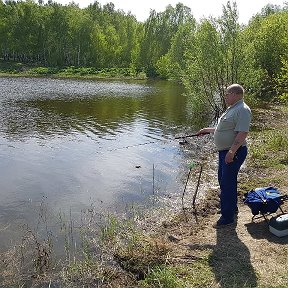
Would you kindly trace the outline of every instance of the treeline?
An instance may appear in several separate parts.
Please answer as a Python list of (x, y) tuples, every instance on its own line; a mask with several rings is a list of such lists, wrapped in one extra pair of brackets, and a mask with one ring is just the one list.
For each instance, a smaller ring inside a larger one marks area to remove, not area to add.
[(116, 67), (127, 67), (134, 62), (137, 54), (138, 45), (141, 34), (141, 27), (132, 15), (126, 15), (120, 11), (115, 11), (113, 3), (101, 7), (97, 2), (85, 9), (81, 9), (74, 4), (65, 6), (49, 1), (44, 6), (42, 0), (37, 4), (33, 1), (27, 1), (0, 1), (0, 30), (2, 59), (7, 60), (11, 60), (27, 62), (32, 62), (47, 66), (89, 66), (101, 68)]
[(15, 61), (32, 64), (43, 67), (87, 67), (86, 72), (107, 68), (124, 68), (134, 74), (143, 71), (149, 77), (160, 77), (166, 79), (172, 79), (182, 82), (193, 99), (194, 108), (201, 109), (207, 105), (217, 112), (223, 107), (223, 87), (229, 83), (237, 82), (242, 83), (249, 92), (261, 98), (270, 99), (276, 97), (283, 100), (287, 99), (288, 47), (288, 19), (287, 4), (283, 7), (268, 5), (245, 26), (239, 25), (236, 4), (228, 1), (220, 18), (203, 19), (197, 24), (190, 9), (179, 2), (174, 8), (170, 4), (164, 12), (157, 13), (152, 9), (149, 17), (144, 23), (138, 22), (134, 16), (121, 10), (116, 10), (113, 2), (102, 6), (97, 1), (82, 10), (74, 3), (64, 6), (50, 0), (46, 3), (42, 0), (35, 2), (31, 0), (23, 1), (0, 1), (0, 49), (1, 57), (4, 62)]
[(120, 10), (115, 10), (114, 3), (108, 3), (102, 7), (97, 1), (85, 9), (81, 9), (75, 4), (63, 5), (50, 1), (46, 5), (41, 1), (35, 2), (31, 0), (23, 1), (0, 1), (0, 46), (2, 58), (6, 60), (12, 60), (48, 66), (70, 66), (103, 68), (116, 67), (126, 68), (131, 67), (148, 71), (149, 76), (156, 76), (155, 64), (161, 55), (166, 54), (170, 48), (172, 36), (177, 32), (179, 26), (192, 17), (189, 9), (179, 3), (175, 8), (169, 5), (164, 13), (151, 12), (149, 20), (145, 23), (137, 22), (135, 17)]

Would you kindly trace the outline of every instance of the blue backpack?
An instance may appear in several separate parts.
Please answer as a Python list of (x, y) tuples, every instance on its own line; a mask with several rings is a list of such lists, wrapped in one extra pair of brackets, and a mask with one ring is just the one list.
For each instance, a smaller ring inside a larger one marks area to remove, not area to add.
[(280, 207), (287, 196), (282, 196), (278, 189), (273, 187), (265, 187), (263, 188), (257, 188), (248, 192), (244, 194), (244, 200), (243, 198), (244, 203), (248, 205), (252, 212), (253, 216), (260, 214), (275, 213)]

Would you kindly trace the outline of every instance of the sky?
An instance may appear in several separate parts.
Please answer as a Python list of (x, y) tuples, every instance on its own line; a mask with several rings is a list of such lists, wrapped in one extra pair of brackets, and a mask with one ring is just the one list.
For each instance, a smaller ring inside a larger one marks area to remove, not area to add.
[[(120, 9), (127, 13), (130, 11), (136, 17), (138, 21), (145, 21), (149, 16), (151, 8), (157, 12), (162, 12), (170, 3), (174, 8), (178, 2), (182, 3), (186, 6), (190, 7), (193, 15), (197, 21), (204, 17), (214, 16), (217, 17), (222, 14), (222, 6), (227, 4), (227, 0), (157, 0), (114, 0), (97, 0), (102, 6), (110, 2), (114, 3), (116, 10)], [(262, 8), (268, 4), (271, 4), (283, 6), (285, 0), (237, 0), (230, 3), (236, 2), (237, 4), (239, 15), (239, 22), (242, 24), (247, 24), (249, 20), (252, 16), (261, 11)], [(81, 9), (96, 1), (94, 0), (75, 0), (73, 1), (78, 4)], [(55, 0), (52, 2), (57, 2), (65, 5), (73, 0)]]

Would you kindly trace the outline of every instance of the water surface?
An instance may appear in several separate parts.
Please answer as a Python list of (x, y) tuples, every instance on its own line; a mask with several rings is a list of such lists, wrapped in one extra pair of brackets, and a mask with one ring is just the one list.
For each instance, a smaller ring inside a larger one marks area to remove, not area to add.
[(53, 214), (70, 211), (76, 215), (91, 205), (109, 207), (113, 209), (120, 209), (130, 202), (141, 202), (155, 194), (179, 193), (182, 183), (184, 155), (182, 147), (172, 138), (177, 134), (196, 129), (193, 114), (190, 110), (187, 99), (183, 94), (183, 88), (179, 85), (163, 81), (85, 81), (36, 78), (0, 78), (0, 228), (1, 232), (0, 239), (2, 247), (19, 235), (19, 227), (25, 223), (33, 226), (41, 216), (41, 208), (45, 202)]

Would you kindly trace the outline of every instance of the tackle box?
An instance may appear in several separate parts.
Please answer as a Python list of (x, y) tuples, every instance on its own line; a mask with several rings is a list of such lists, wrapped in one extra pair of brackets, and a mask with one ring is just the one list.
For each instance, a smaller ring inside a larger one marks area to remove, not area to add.
[(288, 234), (288, 214), (283, 214), (283, 215), (272, 217), (269, 222), (269, 231), (275, 235), (279, 237), (287, 236)]

